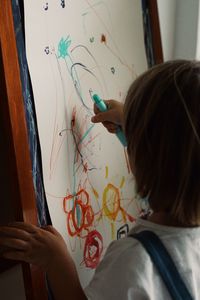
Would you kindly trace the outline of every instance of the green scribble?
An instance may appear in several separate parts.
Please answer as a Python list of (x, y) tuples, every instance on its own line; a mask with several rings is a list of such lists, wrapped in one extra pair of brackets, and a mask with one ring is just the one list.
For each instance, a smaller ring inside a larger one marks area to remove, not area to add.
[(65, 59), (67, 55), (68, 57), (69, 55), (69, 48), (71, 44), (72, 41), (71, 40), (69, 36), (66, 39), (62, 38), (61, 39), (58, 45), (58, 58), (62, 58)]
[(95, 37), (91, 37), (90, 40), (91, 43), (93, 43), (95, 39), (93, 38)]

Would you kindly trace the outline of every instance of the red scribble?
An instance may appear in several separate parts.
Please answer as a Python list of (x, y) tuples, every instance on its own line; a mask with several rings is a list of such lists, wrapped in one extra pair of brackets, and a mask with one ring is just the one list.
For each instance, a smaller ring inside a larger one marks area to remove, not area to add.
[(105, 34), (102, 34), (101, 37), (101, 43), (105, 43), (106, 45), (107, 41)]
[(101, 235), (97, 230), (93, 230), (87, 235), (84, 248), (84, 262), (86, 267), (93, 269), (95, 269), (99, 263), (103, 249), (103, 239)]
[(76, 109), (74, 106), (72, 113), (71, 123), (71, 127), (74, 128), (75, 127), (76, 115)]
[[(94, 220), (94, 214), (91, 204), (90, 206), (89, 195), (84, 189), (82, 189), (75, 195), (70, 195), (64, 198), (63, 201), (63, 208), (65, 213), (67, 213), (67, 227), (69, 235), (73, 237), (74, 236), (80, 236), (80, 235), (83, 230), (87, 230), (88, 231)], [(69, 211), (67, 211), (66, 206), (66, 202), (71, 199), (75, 199), (74, 200), (73, 208)], [(79, 214), (79, 218), (77, 217)]]
[(88, 170), (88, 166), (87, 162), (83, 165), (83, 169), (86, 174)]

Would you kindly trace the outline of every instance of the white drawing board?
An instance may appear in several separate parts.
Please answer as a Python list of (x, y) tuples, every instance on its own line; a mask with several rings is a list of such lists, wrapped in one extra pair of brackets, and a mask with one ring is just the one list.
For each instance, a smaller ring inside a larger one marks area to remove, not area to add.
[(90, 88), (104, 99), (116, 99), (123, 102), (129, 86), (134, 79), (147, 68), (147, 64), (145, 52), (141, 0), (107, 0), (103, 1), (93, 0), (45, 0), (24, 0), (25, 12), (25, 28), (27, 57), (32, 82), (42, 154), (42, 163), (46, 196), (53, 224), (63, 236), (74, 259), (77, 267), (82, 285), (86, 286), (109, 244), (112, 240), (121, 238), (128, 232), (140, 210), (135, 195), (133, 177), (130, 172), (126, 151), (115, 136), (108, 133), (102, 125), (94, 125), (90, 120), (93, 113), (93, 104), (89, 92)]

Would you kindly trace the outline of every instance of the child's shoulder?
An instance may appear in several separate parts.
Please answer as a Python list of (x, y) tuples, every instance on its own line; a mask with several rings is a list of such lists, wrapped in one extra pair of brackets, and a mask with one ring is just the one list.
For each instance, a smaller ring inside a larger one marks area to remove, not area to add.
[[(159, 285), (159, 293), (164, 294), (166, 293), (166, 289), (150, 257), (139, 241), (131, 237), (130, 234), (139, 232), (145, 230), (151, 230), (159, 236), (168, 249), (170, 254), (176, 262), (178, 268), (185, 277), (186, 283), (191, 281), (187, 274), (194, 274), (192, 276), (197, 279), (199, 270), (200, 260), (199, 246), (200, 244), (200, 228), (188, 229), (163, 226), (144, 220), (138, 220), (135, 225), (131, 230), (128, 236), (119, 240), (112, 242), (108, 248), (103, 259), (97, 268), (94, 277), (86, 291), (88, 295), (92, 295), (91, 299), (128, 299), (128, 293), (132, 293), (134, 295), (134, 299), (145, 299), (149, 298), (149, 286), (151, 286), (151, 294), (155, 295), (154, 299), (160, 299), (160, 294), (156, 295)], [(168, 299), (167, 297), (162, 299)]]
[(181, 253), (187, 257), (191, 252), (191, 243), (193, 246), (192, 253), (199, 252), (200, 238), (200, 227), (190, 228), (186, 228), (167, 226), (161, 225), (142, 219), (138, 219), (134, 227), (130, 231), (127, 237), (121, 239), (116, 241), (112, 242), (108, 248), (106, 254), (104, 258), (105, 263), (110, 262), (114, 264), (119, 262), (123, 265), (127, 265), (127, 261), (135, 265), (139, 265), (138, 268), (142, 268), (149, 263), (152, 264), (149, 256), (146, 251), (143, 247), (140, 242), (131, 236), (132, 234), (140, 232), (144, 230), (149, 230), (154, 232), (162, 241), (173, 257), (175, 254), (175, 258), (179, 259), (179, 253)]

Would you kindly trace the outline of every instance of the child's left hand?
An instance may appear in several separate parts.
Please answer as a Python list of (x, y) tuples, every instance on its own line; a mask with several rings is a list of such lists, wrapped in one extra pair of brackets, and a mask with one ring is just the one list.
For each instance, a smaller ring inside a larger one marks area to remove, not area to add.
[(41, 267), (45, 270), (48, 271), (54, 260), (55, 263), (62, 263), (62, 259), (65, 260), (69, 256), (68, 252), (67, 247), (61, 235), (51, 226), (47, 226), (43, 228), (38, 227), (27, 223), (16, 222), (9, 226), (0, 227), (0, 247), (5, 247), (6, 251), (3, 251), (3, 257), (9, 259), (24, 261), (28, 263), (35, 264)]

